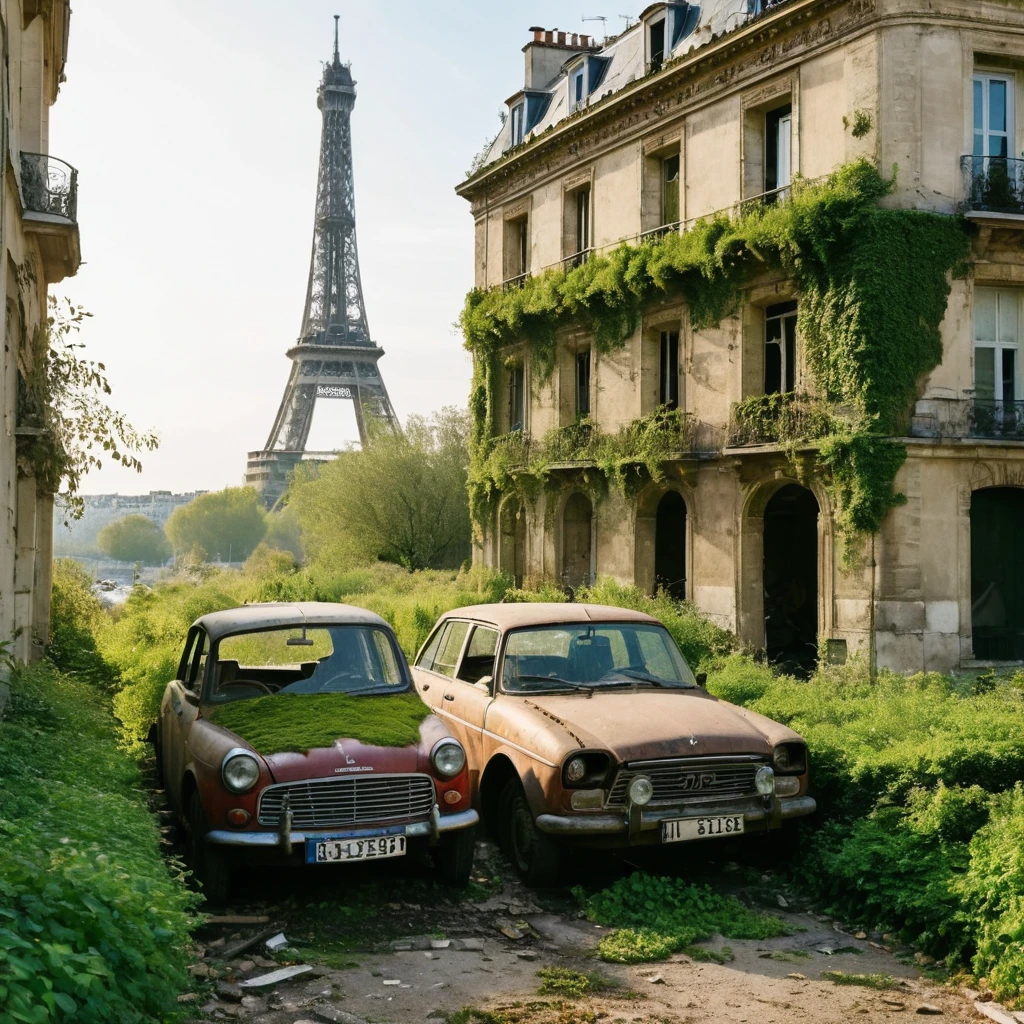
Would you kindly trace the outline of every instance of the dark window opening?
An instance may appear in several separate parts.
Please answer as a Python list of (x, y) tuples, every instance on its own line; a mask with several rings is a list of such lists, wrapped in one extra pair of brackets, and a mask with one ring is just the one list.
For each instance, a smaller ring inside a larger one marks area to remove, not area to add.
[(524, 430), (525, 399), (524, 390), (524, 367), (514, 367), (509, 371), (508, 384), (508, 431)]
[(792, 177), (791, 162), (792, 104), (787, 104), (765, 114), (765, 154), (764, 191), (767, 193), (790, 186)]
[(593, 510), (590, 500), (584, 494), (576, 493), (568, 499), (563, 514), (563, 531), (562, 574), (564, 584), (575, 587), (591, 582)]
[(522, 275), (528, 273), (529, 243), (528, 218), (523, 218), (517, 222), (518, 238), (518, 264), (517, 274)]
[(764, 394), (789, 393), (794, 392), (796, 385), (797, 343), (796, 327), (797, 321), (797, 302), (788, 302), (769, 306), (765, 311)]
[(791, 483), (778, 491), (769, 502), (764, 512), (763, 545), (764, 549), (763, 590), (765, 625), (765, 648), (770, 660), (783, 664), (787, 671), (808, 675), (814, 669), (817, 653), (818, 627), (818, 503), (810, 490)]
[(590, 189), (582, 189), (576, 193), (576, 254), (588, 251), (591, 245), (590, 238), (591, 233), (590, 226), (591, 197)]
[(976, 659), (998, 661), (1024, 661), (1024, 488), (991, 488), (974, 492), (971, 503), (971, 585), (973, 652)]
[(591, 352), (587, 351), (578, 353), (576, 357), (576, 409), (577, 417), (582, 418), (590, 415)]
[(518, 104), (511, 110), (511, 142), (512, 146), (519, 146), (524, 140), (524, 104)]
[(672, 409), (677, 408), (679, 403), (679, 331), (662, 331), (660, 337), (660, 369), (659, 398), (660, 404)]
[(674, 225), (680, 221), (680, 156), (676, 154), (662, 159), (662, 225)]
[(684, 600), (686, 596), (686, 553), (687, 509), (684, 499), (676, 491), (668, 491), (659, 503), (656, 514), (655, 541), (655, 587), (666, 592), (675, 599)]
[(523, 505), (515, 502), (508, 502), (502, 511), (501, 530), (500, 569), (511, 576), (517, 589), (522, 587), (525, 573), (526, 520)]
[(664, 61), (665, 55), (666, 34), (665, 30), (666, 22), (663, 18), (658, 21), (651, 23), (649, 31), (650, 35), (650, 66), (652, 71), (658, 70)]

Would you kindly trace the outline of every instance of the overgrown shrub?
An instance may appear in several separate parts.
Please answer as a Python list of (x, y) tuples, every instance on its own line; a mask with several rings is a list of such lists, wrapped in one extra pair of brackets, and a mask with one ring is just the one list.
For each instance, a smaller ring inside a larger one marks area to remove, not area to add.
[(162, 859), (156, 825), (145, 804), (136, 767), (118, 748), (116, 724), (106, 709), (105, 699), (93, 686), (44, 666), (17, 670), (12, 679), (12, 697), (0, 730), (0, 954), (0, 1024), (64, 1022), (99, 1024), (164, 1020), (188, 982), (186, 948), (196, 898), (184, 888), (179, 867)]
[(91, 589), (91, 578), (79, 564), (71, 559), (63, 558), (54, 560), (51, 599), (51, 613), (50, 634), (46, 649), (47, 658), (62, 671), (79, 673), (95, 683), (109, 682), (109, 672), (96, 646), (96, 635), (104, 616), (103, 609)]

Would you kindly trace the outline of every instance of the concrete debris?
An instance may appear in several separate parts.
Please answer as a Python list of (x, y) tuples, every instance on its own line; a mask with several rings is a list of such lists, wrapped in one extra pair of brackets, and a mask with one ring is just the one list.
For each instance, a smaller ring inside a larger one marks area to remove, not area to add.
[(939, 1008), (930, 1004), (922, 1004), (917, 1007), (915, 1013), (923, 1015), (942, 1015), (943, 1011)]
[(314, 1008), (313, 1013), (316, 1020), (322, 1024), (366, 1024), (365, 1020), (351, 1013), (329, 1006)]
[(525, 961), (533, 961), (539, 959), (539, 953), (532, 950), (526, 950), (518, 953), (518, 958)]
[(998, 1004), (993, 1002), (987, 1002), (975, 1001), (974, 1006), (978, 1012), (999, 1024), (1018, 1024), (1017, 1018)]
[(648, 983), (653, 984), (663, 984), (665, 983), (662, 975), (659, 974), (648, 977), (645, 979)]
[(230, 982), (222, 981), (218, 981), (215, 985), (215, 992), (218, 998), (232, 1002), (241, 1002), (243, 997), (243, 993), (239, 985)]
[(400, 979), (385, 979), (382, 983), (386, 986), (397, 986), (401, 985)]
[(430, 944), (431, 948), (436, 950), (439, 949), (448, 949), (451, 945), (451, 940), (447, 939), (431, 939)]
[(293, 965), (238, 983), (241, 988), (258, 988), (271, 986), (312, 971), (312, 967), (308, 965)]
[(520, 940), (524, 937), (524, 933), (513, 925), (507, 922), (499, 922), (495, 925), (501, 933), (506, 937), (514, 941)]
[(780, 908), (787, 908), (789, 905), (789, 903), (783, 895), (777, 893), (776, 898), (777, 902)]
[(282, 948), (288, 945), (288, 941), (283, 932), (278, 932), (265, 941), (265, 946), (271, 950)]
[(484, 947), (483, 939), (473, 938), (467, 938), (460, 940), (460, 947), (466, 951), (483, 951)]

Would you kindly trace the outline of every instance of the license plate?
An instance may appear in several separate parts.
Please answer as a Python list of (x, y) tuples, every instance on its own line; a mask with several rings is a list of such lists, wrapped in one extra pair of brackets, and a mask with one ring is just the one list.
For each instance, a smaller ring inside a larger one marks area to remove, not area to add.
[(699, 839), (720, 837), (744, 833), (744, 820), (742, 815), (736, 816), (723, 816), (676, 819), (662, 822), (662, 843), (669, 843)]
[(406, 854), (406, 837), (402, 835), (328, 840), (313, 840), (309, 842), (311, 856), (306, 857), (308, 861), (314, 863), (329, 863), (398, 857)]

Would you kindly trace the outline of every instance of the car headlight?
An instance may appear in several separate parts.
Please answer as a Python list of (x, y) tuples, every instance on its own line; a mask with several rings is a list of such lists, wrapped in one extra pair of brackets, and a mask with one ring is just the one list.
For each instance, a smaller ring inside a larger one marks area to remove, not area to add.
[(631, 782), (628, 788), (628, 793), (630, 801), (638, 806), (643, 806), (649, 803), (654, 794), (654, 788), (650, 779), (645, 776), (637, 776)]
[(573, 783), (581, 781), (587, 774), (587, 767), (586, 762), (583, 757), (578, 756), (571, 759), (565, 766), (565, 777), (568, 782)]
[(447, 738), (439, 741), (434, 747), (431, 754), (431, 762), (436, 772), (444, 778), (452, 778), (460, 773), (466, 765), (466, 759), (465, 752), (461, 744), (454, 738)]
[(755, 777), (755, 784), (758, 792), (764, 796), (769, 796), (773, 794), (775, 789), (775, 775), (773, 769), (768, 766), (762, 766), (757, 771)]
[(807, 769), (806, 748), (801, 744), (793, 743), (791, 744), (781, 744), (775, 748), (773, 755), (774, 766), (779, 771), (784, 773), (801, 774)]
[(259, 763), (251, 753), (238, 749), (233, 749), (226, 754), (222, 764), (222, 779), (226, 787), (234, 793), (243, 793), (251, 789), (259, 779), (260, 773)]

